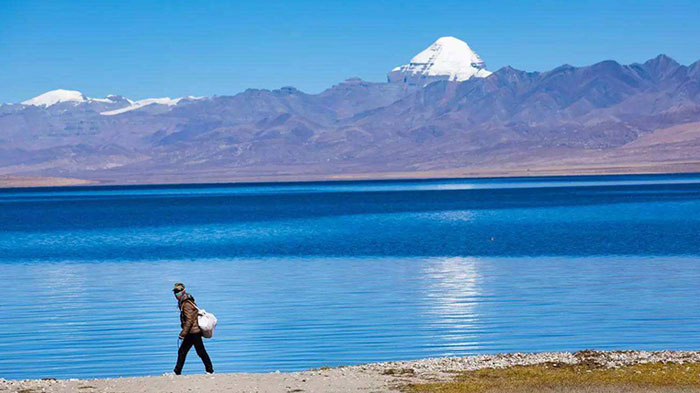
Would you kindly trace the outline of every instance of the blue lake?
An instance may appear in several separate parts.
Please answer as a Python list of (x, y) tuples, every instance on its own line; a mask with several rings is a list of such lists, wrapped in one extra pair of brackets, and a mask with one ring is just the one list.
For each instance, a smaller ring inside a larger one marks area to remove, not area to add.
[[(205, 342), (217, 372), (283, 371), (368, 362), (497, 352), (596, 349), (700, 349), (700, 175), (611, 176), (459, 180), (61, 188), (24, 190), (0, 189), (0, 275), (4, 295), (0, 297), (0, 378), (95, 377), (159, 374), (173, 369), (180, 321), (171, 289), (173, 282), (184, 281), (200, 306), (215, 313), (220, 321), (214, 338)], [(203, 367), (193, 350), (183, 372), (203, 372)]]

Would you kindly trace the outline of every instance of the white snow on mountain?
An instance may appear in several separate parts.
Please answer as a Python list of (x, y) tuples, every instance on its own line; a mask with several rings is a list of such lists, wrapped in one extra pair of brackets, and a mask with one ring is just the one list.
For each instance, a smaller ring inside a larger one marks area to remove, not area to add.
[(48, 107), (59, 103), (66, 102), (82, 103), (88, 100), (81, 92), (73, 90), (58, 89), (50, 91), (28, 100), (21, 103), (25, 105), (41, 106)]
[(438, 80), (464, 81), (474, 77), (485, 78), (492, 73), (486, 70), (484, 61), (463, 41), (449, 36), (440, 38), (427, 48), (411, 59), (410, 63), (394, 68), (388, 75), (388, 81), (415, 84), (426, 84)]
[[(88, 100), (92, 102), (111, 103), (112, 103), (115, 101), (109, 97), (117, 97), (112, 95), (111, 95), (106, 98), (89, 98)], [(130, 99), (129, 102), (131, 102)]]
[[(75, 105), (83, 103), (114, 103), (119, 101), (120, 97), (113, 95), (109, 95), (105, 98), (91, 98), (86, 96), (79, 91), (73, 90), (58, 89), (47, 92), (28, 100), (22, 102), (23, 105), (49, 107), (60, 103), (71, 102), (75, 104)], [(132, 101), (126, 100), (130, 103)]]
[(99, 113), (102, 115), (109, 116), (116, 115), (145, 107), (149, 105), (157, 105), (174, 106), (178, 104), (181, 100), (185, 99), (190, 100), (196, 100), (205, 98), (203, 97), (197, 97), (190, 96), (186, 97), (181, 97), (172, 99), (168, 97), (158, 98), (152, 98), (135, 101), (130, 101), (130, 105), (126, 107), (110, 111), (103, 112)]

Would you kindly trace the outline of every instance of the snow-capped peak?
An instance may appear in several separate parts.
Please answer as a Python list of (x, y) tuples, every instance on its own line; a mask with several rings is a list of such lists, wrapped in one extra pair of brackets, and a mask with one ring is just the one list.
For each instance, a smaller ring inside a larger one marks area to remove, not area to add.
[(70, 90), (58, 89), (50, 91), (28, 100), (21, 103), (25, 105), (42, 106), (46, 107), (65, 102), (72, 102), (79, 103), (86, 102), (88, 99), (80, 91)]
[(389, 82), (401, 82), (415, 84), (423, 84), (438, 80), (464, 81), (474, 77), (485, 77), (491, 74), (485, 67), (484, 61), (463, 41), (450, 36), (440, 38), (424, 50), (411, 59), (410, 63), (394, 68), (388, 75)]

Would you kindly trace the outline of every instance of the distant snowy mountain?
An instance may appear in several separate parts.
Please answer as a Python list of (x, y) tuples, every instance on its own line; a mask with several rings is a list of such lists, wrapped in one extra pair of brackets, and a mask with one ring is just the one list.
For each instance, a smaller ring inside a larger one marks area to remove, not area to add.
[(411, 59), (410, 63), (394, 68), (388, 75), (388, 82), (406, 83), (414, 85), (424, 85), (438, 80), (465, 81), (473, 77), (481, 78), (489, 76), (491, 72), (487, 71), (485, 63), (464, 41), (449, 36), (440, 38), (427, 48)]
[(113, 95), (109, 95), (105, 98), (94, 98), (88, 97), (79, 91), (73, 90), (58, 89), (49, 91), (31, 99), (22, 102), (21, 104), (27, 106), (32, 106), (48, 108), (61, 104), (70, 103), (74, 105), (89, 104), (95, 104), (97, 108), (108, 108), (112, 109), (116, 106), (120, 107), (125, 105), (129, 105), (133, 102), (121, 96)]
[(60, 103), (69, 102), (80, 103), (87, 102), (88, 98), (78, 91), (72, 90), (57, 89), (50, 91), (28, 100), (21, 103), (25, 105), (49, 107)]
[(191, 96), (175, 98), (166, 97), (160, 98), (150, 98), (134, 101), (124, 97), (115, 95), (109, 95), (105, 98), (95, 98), (87, 97), (79, 91), (73, 90), (57, 89), (42, 94), (36, 97), (22, 102), (22, 105), (41, 107), (47, 109), (59, 104), (70, 103), (74, 105), (88, 105), (93, 111), (97, 111), (104, 116), (112, 116), (148, 107), (149, 110), (167, 110), (184, 100), (191, 101), (203, 99), (206, 97), (195, 97)]

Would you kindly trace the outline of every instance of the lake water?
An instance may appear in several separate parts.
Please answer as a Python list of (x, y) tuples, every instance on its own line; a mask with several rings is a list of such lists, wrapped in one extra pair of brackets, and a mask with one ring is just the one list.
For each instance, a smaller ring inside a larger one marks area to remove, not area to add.
[[(217, 372), (264, 372), (438, 356), (521, 351), (551, 351), (588, 349), (700, 349), (700, 176), (614, 176), (461, 180), (69, 188), (0, 191), (0, 378), (95, 377), (159, 374), (173, 369), (180, 321), (171, 289), (174, 282), (184, 281), (200, 306), (216, 314), (220, 322), (214, 339), (205, 341)], [(192, 350), (184, 373), (203, 372), (203, 366)]]

